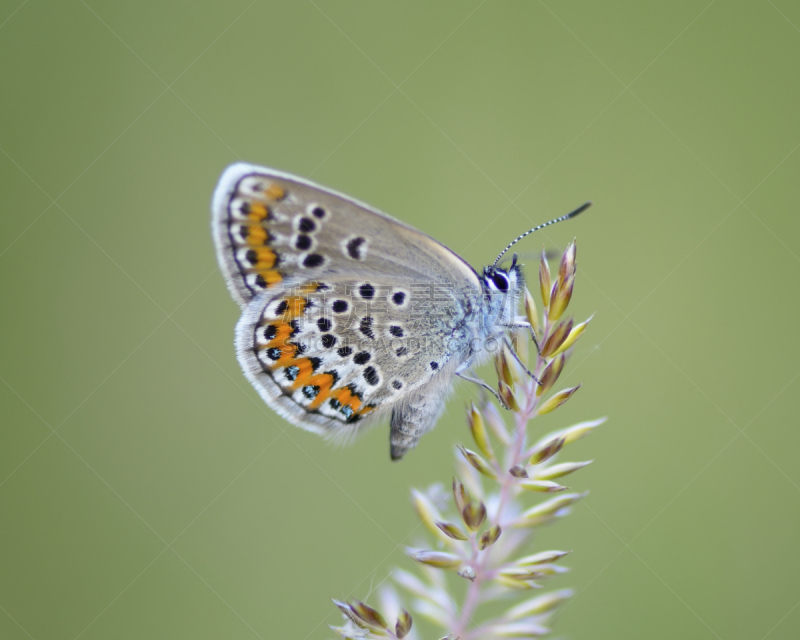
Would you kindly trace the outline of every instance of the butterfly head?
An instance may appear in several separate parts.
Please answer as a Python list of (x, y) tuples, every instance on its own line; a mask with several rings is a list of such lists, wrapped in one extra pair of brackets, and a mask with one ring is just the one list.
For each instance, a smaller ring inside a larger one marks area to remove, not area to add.
[(494, 311), (494, 315), (502, 322), (509, 322), (515, 311), (517, 302), (524, 286), (524, 278), (521, 265), (517, 263), (517, 255), (514, 254), (511, 263), (507, 268), (491, 265), (484, 268), (482, 279), (482, 286), (490, 301), (489, 307)]
[(521, 287), (523, 279), (522, 276), (521, 265), (517, 265), (517, 255), (514, 253), (510, 267), (506, 269), (493, 265), (485, 267), (482, 278), (483, 286), (487, 293), (494, 294), (516, 294)]
[(588, 202), (569, 213), (541, 224), (520, 235), (504, 248), (492, 265), (485, 267), (482, 279), (483, 288), (489, 299), (488, 310), (500, 323), (506, 325), (512, 322), (518, 302), (524, 287), (524, 278), (521, 266), (517, 262), (518, 256), (514, 253), (510, 266), (506, 269), (498, 266), (506, 253), (518, 242), (529, 235), (541, 229), (556, 223), (576, 217), (590, 207), (592, 203)]

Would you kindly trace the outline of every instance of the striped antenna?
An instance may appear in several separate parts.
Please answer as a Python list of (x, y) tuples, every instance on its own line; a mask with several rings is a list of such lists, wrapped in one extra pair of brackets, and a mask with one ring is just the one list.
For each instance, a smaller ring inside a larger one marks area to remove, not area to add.
[(522, 234), (514, 240), (499, 254), (491, 267), (495, 267), (506, 252), (518, 242), (527, 236), (541, 229), (559, 222), (567, 220), (575, 217), (587, 209), (592, 205), (592, 202), (587, 202), (578, 208), (567, 214), (537, 226)]

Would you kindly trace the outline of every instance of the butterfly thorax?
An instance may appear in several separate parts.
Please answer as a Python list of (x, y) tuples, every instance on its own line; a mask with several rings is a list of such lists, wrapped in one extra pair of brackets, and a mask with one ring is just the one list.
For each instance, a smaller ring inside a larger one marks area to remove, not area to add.
[(453, 334), (454, 342), (464, 346), (457, 372), (461, 372), (486, 360), (499, 350), (508, 327), (513, 324), (519, 299), (524, 283), (521, 265), (513, 264), (508, 271), (494, 267), (486, 267), (481, 282), (482, 290), (470, 300), (461, 326), (457, 327)]

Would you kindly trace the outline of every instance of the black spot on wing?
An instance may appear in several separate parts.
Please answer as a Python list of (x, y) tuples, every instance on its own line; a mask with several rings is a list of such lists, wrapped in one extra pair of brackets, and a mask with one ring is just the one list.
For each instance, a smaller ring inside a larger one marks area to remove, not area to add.
[(359, 293), (362, 298), (369, 300), (373, 299), (375, 294), (375, 289), (370, 283), (365, 283), (359, 287)]
[(324, 348), (329, 349), (335, 345), (337, 340), (336, 337), (330, 334), (324, 334), (321, 339), (321, 342)]
[(364, 248), (363, 246), (366, 241), (364, 237), (356, 237), (347, 242), (346, 249), (350, 258), (357, 260), (362, 260), (364, 256)]
[(373, 321), (372, 317), (367, 316), (361, 319), (359, 327), (359, 330), (362, 334), (371, 339), (374, 339), (374, 333), (372, 327)]
[(313, 400), (317, 396), (320, 390), (320, 386), (311, 385), (307, 385), (302, 388), (303, 395), (308, 399)]
[(325, 259), (322, 255), (314, 253), (310, 253), (303, 260), (303, 266), (307, 268), (315, 268), (320, 266), (325, 263)]
[(304, 233), (310, 233), (316, 230), (317, 226), (316, 222), (312, 218), (304, 217), (299, 220), (298, 226), (298, 230)]
[(379, 384), (380, 380), (379, 376), (375, 368), (370, 366), (364, 370), (363, 375), (366, 382), (372, 386), (375, 386)]

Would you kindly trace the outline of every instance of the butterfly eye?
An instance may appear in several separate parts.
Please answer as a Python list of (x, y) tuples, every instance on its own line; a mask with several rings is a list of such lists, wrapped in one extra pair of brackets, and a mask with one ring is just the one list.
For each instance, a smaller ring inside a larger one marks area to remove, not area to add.
[(504, 272), (496, 271), (492, 276), (492, 280), (495, 286), (499, 291), (503, 292), (507, 292), (509, 287), (509, 281), (507, 276)]

